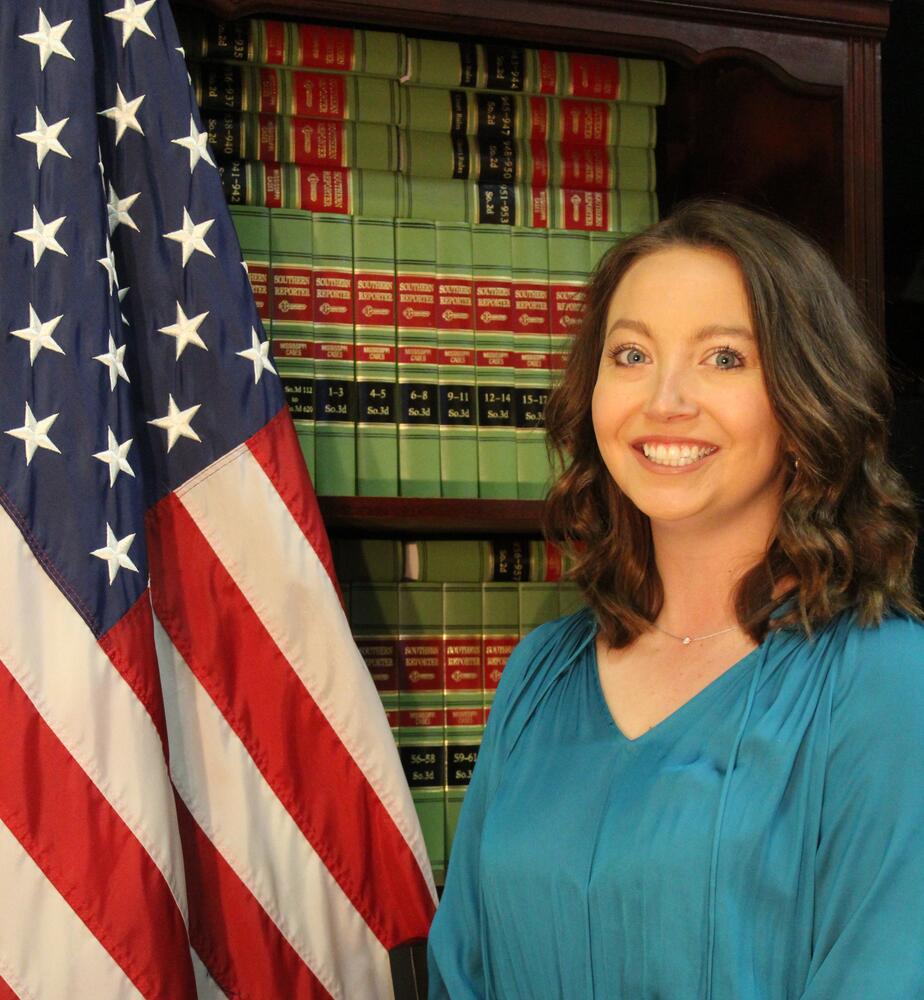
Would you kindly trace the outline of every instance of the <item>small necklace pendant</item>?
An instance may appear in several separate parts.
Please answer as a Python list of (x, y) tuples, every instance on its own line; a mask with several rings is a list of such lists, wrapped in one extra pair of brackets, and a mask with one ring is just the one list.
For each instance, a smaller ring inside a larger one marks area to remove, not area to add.
[(692, 640), (690, 636), (684, 636), (682, 639), (682, 644), (684, 645), (688, 645), (690, 644)]

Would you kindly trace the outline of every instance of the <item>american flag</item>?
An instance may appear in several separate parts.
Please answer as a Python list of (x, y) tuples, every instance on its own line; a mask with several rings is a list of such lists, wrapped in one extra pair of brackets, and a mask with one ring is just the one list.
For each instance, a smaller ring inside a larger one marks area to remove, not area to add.
[(0, 16), (0, 583), (0, 996), (77, 1000), (133, 997), (390, 998), (388, 948), (426, 933), (435, 899), (422, 837), (383, 712), (340, 607), (326, 538), (191, 93), (167, 0), (4, 0)]

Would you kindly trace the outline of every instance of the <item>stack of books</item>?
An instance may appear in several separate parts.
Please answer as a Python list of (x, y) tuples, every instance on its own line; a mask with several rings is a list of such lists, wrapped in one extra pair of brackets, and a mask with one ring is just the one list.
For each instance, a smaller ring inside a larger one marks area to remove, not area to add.
[[(392, 541), (341, 542), (336, 555), (340, 574), (370, 573), (377, 580), (341, 578), (355, 640), (366, 661), (389, 718), (420, 819), (434, 873), (441, 880), (450, 851), (461, 804), (476, 760), (483, 730), (503, 670), (513, 646), (534, 627), (581, 607), (578, 588), (554, 577), (561, 568), (561, 558), (539, 558), (544, 543), (508, 540), (502, 542), (452, 541), (403, 543)], [(544, 582), (498, 582), (498, 577), (519, 573), (533, 580), (544, 574)], [(406, 569), (419, 574), (418, 582), (399, 582)], [(451, 581), (434, 580), (442, 569), (451, 574)]]
[(656, 219), (654, 148), (657, 106), (665, 100), (662, 62), (507, 46), (407, 38), (403, 34), (254, 19), (225, 24), (198, 18), (184, 29), (194, 87), (239, 233), (242, 249), (315, 487), (323, 495), (542, 498), (553, 473), (544, 442), (543, 407), (581, 317), (582, 289), (598, 258), (619, 239)]

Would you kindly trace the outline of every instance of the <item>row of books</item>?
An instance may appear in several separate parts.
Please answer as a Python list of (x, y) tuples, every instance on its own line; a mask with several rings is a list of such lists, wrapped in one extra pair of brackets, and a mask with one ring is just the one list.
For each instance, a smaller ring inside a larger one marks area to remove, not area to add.
[(336, 537), (333, 541), (334, 564), (338, 579), (344, 582), (396, 582), (405, 581), (428, 582), (559, 582), (567, 575), (572, 563), (559, 547), (547, 541), (519, 536), (485, 539), (458, 538), (411, 540)]
[(582, 604), (578, 588), (566, 583), (353, 583), (343, 589), (354, 637), (370, 671), (390, 722), (423, 830), (431, 862), (438, 880), (444, 872), (459, 812), (477, 755), (485, 723), (507, 659), (520, 638), (542, 623), (576, 610)]
[(232, 209), (259, 310), (272, 339), (273, 353), (317, 491), (326, 495), (483, 497), (501, 499), (535, 499), (544, 496), (552, 471), (544, 437), (544, 406), (551, 386), (564, 364), (575, 328), (581, 323), (584, 284), (597, 259), (615, 242), (614, 234), (575, 232), (237, 207)]
[(446, 41), (406, 36), (402, 33), (255, 18), (224, 22), (202, 15), (187, 15), (179, 20), (187, 54), (190, 58), (304, 68), (398, 80), (404, 84), (528, 93), (656, 105), (664, 102), (665, 73), (663, 64), (657, 61), (543, 49), (500, 43), (479, 43), (467, 40)]

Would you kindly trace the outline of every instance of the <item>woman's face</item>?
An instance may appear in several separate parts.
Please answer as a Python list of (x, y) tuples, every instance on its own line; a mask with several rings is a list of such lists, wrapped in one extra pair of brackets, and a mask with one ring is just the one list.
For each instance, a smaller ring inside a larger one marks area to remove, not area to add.
[(780, 503), (780, 430), (767, 394), (743, 279), (735, 260), (723, 252), (675, 246), (640, 258), (628, 269), (611, 297), (592, 405), (593, 422), (599, 451), (616, 484), (651, 521), (724, 529), (748, 527), (767, 530), (774, 524)]

